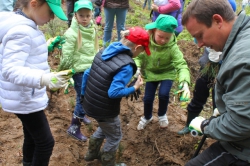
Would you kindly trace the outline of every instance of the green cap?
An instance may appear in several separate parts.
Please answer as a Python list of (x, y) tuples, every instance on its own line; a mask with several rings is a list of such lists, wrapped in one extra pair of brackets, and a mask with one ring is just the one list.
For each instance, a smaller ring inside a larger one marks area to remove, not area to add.
[(162, 14), (160, 14), (156, 20), (155, 21), (155, 22), (150, 23), (145, 26), (145, 29), (149, 30), (151, 29), (155, 29), (155, 28), (165, 32), (172, 33), (176, 30), (175, 29), (178, 25), (177, 21), (173, 16)]
[(61, 6), (61, 0), (46, 0), (46, 1), (50, 8), (56, 16), (62, 20), (66, 21), (68, 20)]
[(80, 0), (76, 2), (75, 1), (74, 8), (74, 12), (76, 12), (80, 9), (82, 8), (86, 8), (90, 10), (93, 10), (93, 5), (91, 1), (87, 0)]

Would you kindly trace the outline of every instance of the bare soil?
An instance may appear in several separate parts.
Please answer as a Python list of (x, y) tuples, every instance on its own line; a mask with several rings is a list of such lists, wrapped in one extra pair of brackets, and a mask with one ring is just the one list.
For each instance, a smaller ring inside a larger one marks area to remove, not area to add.
[[(143, 101), (142, 103), (143, 93), (137, 101), (130, 101), (130, 99), (123, 98), (121, 104), (121, 112), (120, 117), (122, 125), (123, 137), (119, 148), (117, 152), (117, 161), (123, 161), (129, 166), (183, 166), (187, 161), (191, 159), (199, 142), (202, 137), (193, 137), (189, 134), (180, 137), (177, 132), (184, 127), (186, 120), (187, 113), (186, 109), (181, 107), (177, 97), (172, 92), (167, 114), (169, 121), (169, 126), (165, 129), (160, 129), (157, 119), (158, 100), (156, 98), (153, 111), (154, 119), (143, 131), (137, 131), (136, 128), (140, 118), (143, 114)], [(50, 162), (50, 166), (97, 166), (102, 164), (97, 160), (90, 162), (85, 162), (84, 157), (88, 147), (88, 142), (80, 142), (67, 135), (66, 131), (70, 124), (75, 101), (75, 91), (71, 87), (69, 94), (64, 94), (63, 90), (53, 93), (47, 92), (50, 98), (49, 107), (45, 110), (55, 141), (55, 145)], [(21, 121), (13, 114), (0, 111), (0, 166), (22, 166), (22, 151), (23, 135)], [(193, 42), (179, 41), (178, 43), (190, 68), (193, 85), (198, 75), (199, 68), (198, 61), (201, 51)], [(90, 137), (98, 126), (95, 120), (91, 118), (92, 120), (92, 125), (82, 125), (81, 130), (86, 136)], [(54, 57), (57, 53), (53, 53), (49, 58), (50, 65), (55, 69), (58, 64), (58, 58)], [(202, 149), (207, 147), (214, 141), (208, 138)], [(205, 106), (208, 110), (211, 106), (211, 101)], [(173, 90), (176, 88), (173, 85)]]

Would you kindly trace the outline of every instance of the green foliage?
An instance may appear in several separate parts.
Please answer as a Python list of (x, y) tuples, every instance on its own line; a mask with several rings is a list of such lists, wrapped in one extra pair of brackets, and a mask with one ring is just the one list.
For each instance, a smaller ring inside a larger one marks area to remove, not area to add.
[(61, 36), (63, 35), (67, 28), (67, 26), (66, 22), (62, 21), (56, 17), (54, 17), (56, 18), (52, 20), (48, 23), (43, 26), (40, 27), (40, 28), (43, 32), (45, 36), (46, 40), (48, 40), (50, 38), (57, 36)]

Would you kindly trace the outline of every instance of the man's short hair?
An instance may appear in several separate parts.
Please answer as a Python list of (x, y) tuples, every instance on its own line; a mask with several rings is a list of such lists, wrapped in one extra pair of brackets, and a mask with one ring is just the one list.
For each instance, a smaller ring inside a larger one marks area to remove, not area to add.
[(217, 14), (221, 16), (225, 21), (229, 22), (235, 19), (235, 14), (228, 0), (192, 0), (184, 12), (182, 18), (182, 24), (185, 25), (190, 17), (192, 17), (196, 18), (197, 22), (205, 24), (207, 27), (211, 27), (212, 23), (212, 16), (215, 14)]

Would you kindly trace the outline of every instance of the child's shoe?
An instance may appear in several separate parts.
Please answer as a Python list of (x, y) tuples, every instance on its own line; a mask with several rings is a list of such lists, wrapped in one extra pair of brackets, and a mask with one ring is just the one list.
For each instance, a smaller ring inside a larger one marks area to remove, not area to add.
[(168, 125), (169, 124), (168, 119), (166, 115), (166, 114), (162, 116), (160, 116), (158, 117), (160, 126), (160, 128), (166, 128)]
[(144, 118), (146, 117), (141, 117), (141, 119), (137, 127), (137, 130), (143, 130), (147, 124), (151, 122), (153, 119), (153, 117), (152, 117), (148, 120)]

